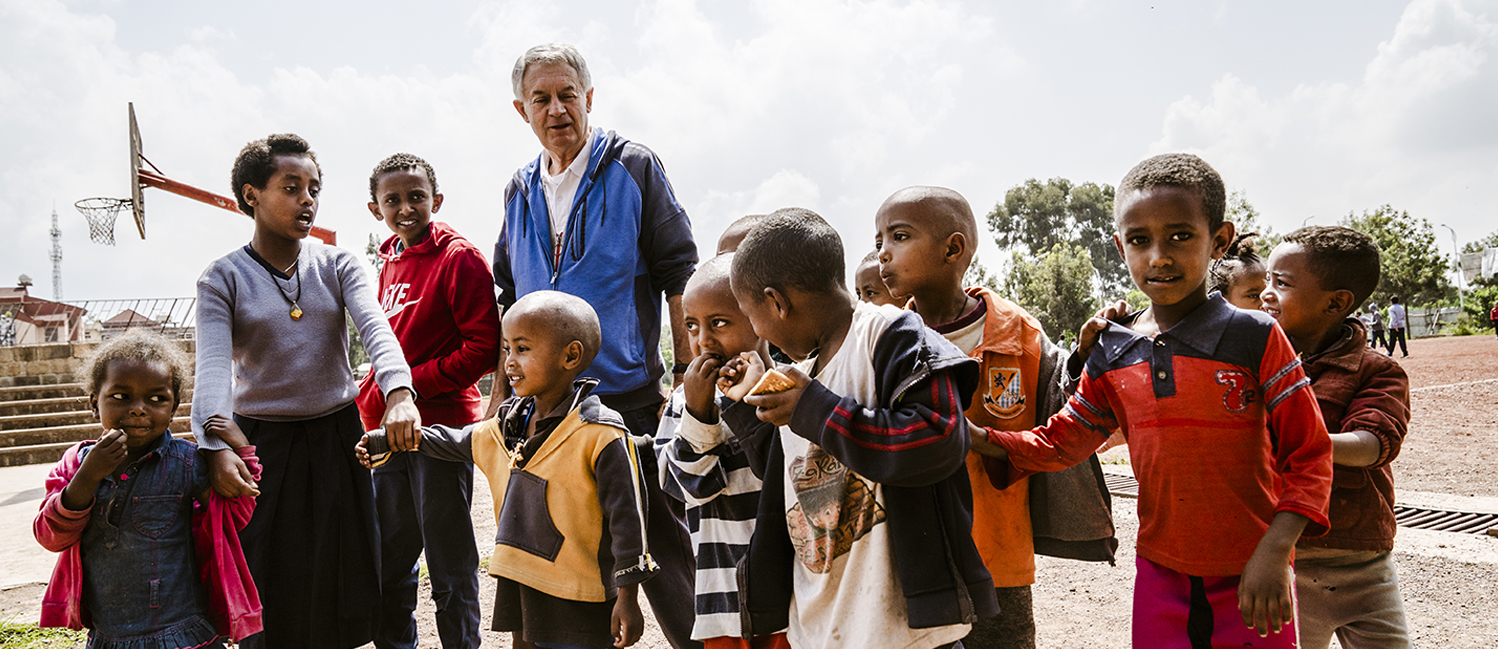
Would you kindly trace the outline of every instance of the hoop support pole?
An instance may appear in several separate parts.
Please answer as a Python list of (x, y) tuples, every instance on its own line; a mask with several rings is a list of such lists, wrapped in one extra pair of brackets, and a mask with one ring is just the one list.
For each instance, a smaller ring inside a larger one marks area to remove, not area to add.
[[(140, 185), (160, 189), (230, 211), (236, 214), (243, 214), (238, 208), (235, 200), (166, 177), (150, 169), (142, 168), (139, 172)], [(328, 245), (336, 245), (336, 232), (313, 225), (310, 234)]]

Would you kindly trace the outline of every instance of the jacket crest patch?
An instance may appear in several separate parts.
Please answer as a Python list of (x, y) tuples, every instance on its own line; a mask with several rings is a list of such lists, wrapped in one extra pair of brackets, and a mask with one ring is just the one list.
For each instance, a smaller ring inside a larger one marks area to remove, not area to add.
[(1026, 401), (1021, 378), (1021, 370), (1016, 367), (990, 367), (987, 379), (987, 389), (982, 398), (985, 409), (994, 416), (1006, 419), (1016, 417), (1024, 411)]

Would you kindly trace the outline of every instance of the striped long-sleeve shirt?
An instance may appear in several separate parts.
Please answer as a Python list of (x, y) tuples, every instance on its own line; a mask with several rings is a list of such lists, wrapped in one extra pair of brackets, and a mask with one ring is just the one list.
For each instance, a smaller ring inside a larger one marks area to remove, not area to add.
[(667, 495), (685, 503), (686, 518), (697, 560), (695, 607), (696, 620), (692, 632), (693, 639), (742, 636), (735, 566), (746, 552), (753, 532), (762, 482), (750, 469), (748, 459), (725, 423), (707, 424), (696, 420), (686, 409), (683, 389), (678, 387), (672, 394), (655, 438), (655, 448), (659, 461), (661, 483)]

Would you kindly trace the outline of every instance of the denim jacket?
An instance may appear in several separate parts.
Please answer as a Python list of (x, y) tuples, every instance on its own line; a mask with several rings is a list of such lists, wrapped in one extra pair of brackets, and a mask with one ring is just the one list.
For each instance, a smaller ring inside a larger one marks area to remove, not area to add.
[[(254, 498), (223, 499), (211, 494), (207, 507), (198, 507), (196, 496), (207, 488), (205, 465), (197, 459), (195, 444), (163, 435), (145, 456), (102, 481), (88, 510), (73, 511), (61, 506), (61, 494), (95, 443), (86, 441), (68, 450), (47, 479), (47, 495), (33, 526), (36, 539), (46, 548), (61, 554), (44, 598), (41, 625), (91, 629), (89, 648), (134, 649), (198, 646), (220, 635), (242, 638), (261, 630), (259, 598), (246, 571), (236, 532), (247, 522), (254, 506)], [(257, 479), (260, 468), (252, 446), (236, 450)]]

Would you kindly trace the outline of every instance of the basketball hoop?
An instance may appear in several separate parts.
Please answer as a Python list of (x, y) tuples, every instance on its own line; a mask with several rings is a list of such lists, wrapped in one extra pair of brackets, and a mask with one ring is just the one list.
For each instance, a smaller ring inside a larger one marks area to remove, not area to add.
[(114, 224), (120, 212), (129, 209), (134, 204), (131, 199), (100, 197), (81, 199), (75, 203), (76, 209), (83, 214), (89, 225), (90, 238), (94, 243), (115, 246), (114, 231)]

